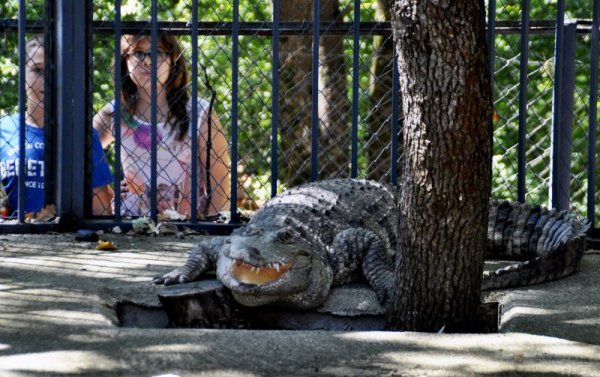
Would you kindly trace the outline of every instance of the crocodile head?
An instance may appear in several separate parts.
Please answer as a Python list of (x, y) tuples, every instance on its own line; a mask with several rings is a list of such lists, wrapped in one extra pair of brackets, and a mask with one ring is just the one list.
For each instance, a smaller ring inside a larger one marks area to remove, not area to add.
[(327, 298), (334, 274), (325, 259), (325, 253), (317, 251), (308, 239), (288, 226), (280, 226), (262, 227), (254, 225), (249, 225), (233, 232), (228, 243), (223, 246), (217, 264), (217, 276), (222, 283), (230, 289), (235, 299), (240, 303), (247, 306), (255, 306), (271, 304), (301, 308), (309, 308), (319, 306)]

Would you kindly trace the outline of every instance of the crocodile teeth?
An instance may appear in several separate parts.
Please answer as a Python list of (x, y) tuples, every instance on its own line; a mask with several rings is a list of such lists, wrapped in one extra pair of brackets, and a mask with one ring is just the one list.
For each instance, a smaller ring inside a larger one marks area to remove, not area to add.
[(286, 272), (290, 269), (291, 265), (290, 263), (270, 263), (263, 266), (257, 266), (238, 260), (236, 260), (231, 267), (230, 272), (232, 277), (242, 283), (259, 285), (269, 283), (277, 280)]

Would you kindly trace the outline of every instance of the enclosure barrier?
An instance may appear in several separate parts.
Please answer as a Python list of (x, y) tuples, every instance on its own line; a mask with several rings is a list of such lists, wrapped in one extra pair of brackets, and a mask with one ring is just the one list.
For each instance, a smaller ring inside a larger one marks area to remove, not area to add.
[[(231, 13), (220, 14), (208, 5), (191, 0), (189, 19), (161, 18), (161, 3), (156, 0), (149, 1), (149, 21), (132, 20), (130, 14), (123, 20), (121, 0), (115, 0), (108, 19), (96, 19), (93, 1), (53, 0), (44, 2), (43, 14), (36, 19), (28, 15), (26, 1), (20, 0), (13, 13), (0, 14), (0, 29), (5, 37), (17, 39), (19, 72), (24, 72), (26, 64), (25, 40), (29, 34), (43, 33), (46, 40), (46, 93), (54, 94), (45, 98), (46, 141), (45, 169), (47, 202), (55, 203), (63, 224), (27, 222), (25, 210), (18, 210), (15, 219), (0, 223), (0, 232), (43, 231), (73, 224), (93, 228), (130, 227), (131, 217), (122, 214), (121, 187), (121, 131), (115, 126), (115, 146), (112, 161), (114, 199), (112, 216), (91, 216), (91, 202), (89, 154), (92, 118), (97, 108), (97, 88), (105, 85), (95, 81), (98, 61), (107, 62), (106, 57), (99, 56), (95, 40), (111, 37), (114, 47), (109, 60), (121, 61), (120, 40), (124, 34), (147, 34), (151, 36), (151, 75), (152, 79), (149, 218), (159, 221), (157, 146), (159, 141), (156, 85), (158, 37), (164, 33), (190, 38), (190, 135), (195, 135), (204, 125), (198, 124), (198, 92), (206, 93), (220, 110), (230, 146), (230, 215), (220, 222), (192, 210), (188, 220), (177, 224), (213, 232), (227, 232), (242, 221), (245, 213), (240, 206), (240, 193), (258, 206), (262, 201), (252, 196), (262, 189), (271, 198), (284, 188), (304, 180), (316, 180), (334, 176), (368, 178), (374, 165), (381, 165), (365, 153), (373, 141), (381, 141), (388, 156), (386, 172), (377, 179), (394, 183), (398, 182), (402, 123), (396, 59), (392, 57), (385, 73), (380, 77), (360, 63), (368, 51), (373, 57), (379, 49), (368, 44), (378, 38), (388, 42), (391, 37), (390, 19), (376, 19), (360, 0), (346, 1), (339, 14), (332, 18), (326, 14), (325, 1), (315, 1), (306, 19), (299, 20), (284, 16), (280, 0), (270, 4), (243, 2), (244, 7), (261, 8), (271, 19), (257, 21), (246, 13), (240, 14), (240, 0), (231, 0)], [(592, 237), (598, 237), (597, 132), (598, 55), (600, 0), (594, 0), (592, 13), (566, 18), (565, 0), (558, 0), (555, 19), (532, 19), (530, 0), (521, 1), (520, 19), (514, 19), (501, 1), (488, 0), (488, 40), (495, 101), (494, 159), (494, 196), (526, 202), (536, 201), (559, 209), (571, 209), (592, 221)], [(310, 38), (310, 70), (303, 79), (310, 89), (309, 127), (303, 140), (296, 140), (296, 149), (302, 144), (310, 145), (310, 155), (299, 165), (298, 172), (309, 164), (309, 175), (297, 178), (283, 168), (291, 159), (281, 150), (289, 110), (280, 98), (286, 78), (282, 76), (282, 43), (291, 37)], [(349, 100), (347, 135), (335, 135), (334, 142), (345, 148), (347, 159), (328, 171), (329, 146), (323, 144), (323, 134), (329, 126), (323, 118), (321, 107), (333, 100), (322, 90), (327, 78), (321, 70), (335, 54), (324, 56), (324, 39), (340, 36), (343, 58), (351, 63), (342, 74), (352, 82), (346, 93)], [(262, 102), (259, 110), (267, 110), (268, 127), (240, 118), (256, 95), (247, 93), (249, 78), (240, 66), (248, 51), (240, 51), (240, 42), (270, 43), (268, 84), (271, 100)], [(376, 133), (368, 134), (366, 124), (381, 104), (370, 102), (373, 88), (361, 83), (365, 76), (380, 80), (386, 75), (391, 79), (391, 111), (387, 116), (387, 139)], [(19, 208), (24, 208), (25, 136), (26, 91), (24, 75), (13, 75), (18, 78), (18, 103), (2, 102), (2, 115), (16, 111), (20, 112)], [(230, 57), (230, 68), (220, 74), (199, 45), (216, 44), (220, 54)], [(267, 129), (268, 143), (255, 142), (262, 149), (256, 152), (247, 147), (251, 127)], [(114, 95), (114, 119), (123, 119), (123, 104), (120, 95)], [(193, 157), (209, 152), (192, 136), (190, 148)], [(124, 73), (119, 64), (114, 64), (111, 76), (118, 89)], [(192, 158), (191, 181), (198, 182), (198, 158)], [(248, 176), (260, 181), (259, 189), (251, 191), (241, 184), (250, 181)], [(197, 208), (199, 199), (197, 190), (191, 190), (191, 208)], [(219, 79), (230, 74), (230, 87), (224, 88)], [(269, 169), (268, 182), (259, 179), (265, 166)], [(589, 73), (583, 88), (580, 78), (582, 69)], [(551, 87), (544, 86), (543, 74), (551, 77)], [(549, 45), (554, 49), (551, 57), (542, 48)], [(7, 48), (0, 50), (3, 56), (14, 54)]]

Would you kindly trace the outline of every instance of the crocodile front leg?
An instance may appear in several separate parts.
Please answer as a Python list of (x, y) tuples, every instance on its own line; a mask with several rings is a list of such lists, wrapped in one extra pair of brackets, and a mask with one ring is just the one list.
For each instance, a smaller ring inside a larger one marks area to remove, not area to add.
[(391, 291), (393, 280), (393, 262), (389, 252), (381, 238), (371, 231), (361, 228), (349, 228), (337, 234), (329, 250), (329, 259), (334, 272), (334, 284), (339, 285), (353, 280), (361, 272), (374, 290), (381, 305), (385, 306)]
[(216, 264), (221, 248), (229, 237), (227, 236), (214, 236), (201, 241), (196, 245), (192, 249), (185, 264), (164, 275), (156, 277), (152, 280), (152, 284), (162, 284), (166, 285), (181, 284), (197, 280), (204, 273), (209, 270), (216, 268)]

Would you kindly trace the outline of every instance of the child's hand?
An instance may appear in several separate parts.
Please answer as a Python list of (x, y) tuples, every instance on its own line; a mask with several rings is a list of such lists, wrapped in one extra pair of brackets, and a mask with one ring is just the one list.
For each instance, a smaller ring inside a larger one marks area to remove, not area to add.
[(121, 200), (125, 200), (126, 196), (129, 191), (129, 187), (128, 187), (126, 179), (124, 179), (120, 181), (120, 186)]
[(131, 192), (133, 194), (140, 196), (144, 194), (146, 190), (145, 184), (135, 177), (131, 178), (125, 177), (120, 183), (122, 193), (127, 193)]

